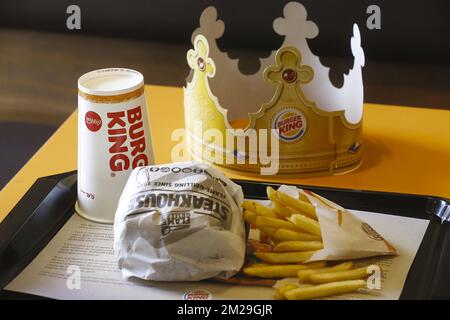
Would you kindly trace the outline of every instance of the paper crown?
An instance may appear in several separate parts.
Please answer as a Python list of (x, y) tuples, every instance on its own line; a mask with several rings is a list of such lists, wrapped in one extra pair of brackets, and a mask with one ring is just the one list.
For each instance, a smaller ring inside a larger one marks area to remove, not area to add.
[[(217, 10), (213, 7), (206, 8), (200, 18), (200, 26), (192, 35), (193, 48), (186, 53), (191, 72), (184, 90), (185, 123), (188, 134), (188, 148), (194, 158), (213, 163), (234, 171), (258, 172), (265, 163), (248, 161), (252, 158), (247, 140), (244, 150), (227, 147), (225, 142), (227, 129), (243, 128), (239, 132), (244, 134), (251, 129), (276, 129), (279, 148), (279, 173), (294, 173), (308, 175), (343, 173), (357, 168), (362, 162), (361, 151), (363, 100), (362, 68), (365, 60), (358, 26), (354, 24), (350, 43), (354, 61), (353, 67), (344, 77), (344, 85), (337, 89), (329, 80), (329, 68), (322, 65), (318, 57), (311, 52), (307, 40), (319, 35), (316, 24), (308, 20), (305, 8), (298, 2), (289, 2), (284, 8), (284, 17), (276, 18), (273, 24), (274, 32), (285, 37), (282, 46), (266, 58), (260, 58), (261, 67), (258, 72), (250, 75), (242, 74), (238, 67), (238, 60), (229, 58), (227, 53), (220, 51), (216, 42), (223, 34), (225, 29), (223, 21), (217, 19)], [(194, 126), (200, 122), (204, 133), (209, 128), (222, 133), (223, 141), (207, 139)], [(201, 145), (217, 151), (223, 151), (221, 156), (205, 160)], [(224, 161), (231, 156), (237, 161)], [(268, 142), (267, 149), (271, 147), (273, 140)]]

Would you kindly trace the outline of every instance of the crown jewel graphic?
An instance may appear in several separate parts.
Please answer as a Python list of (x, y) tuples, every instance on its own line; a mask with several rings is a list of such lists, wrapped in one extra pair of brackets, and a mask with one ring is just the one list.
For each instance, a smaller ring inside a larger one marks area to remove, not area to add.
[[(225, 140), (227, 129), (240, 128), (245, 132), (251, 129), (276, 129), (279, 146), (279, 173), (316, 174), (328, 174), (348, 172), (358, 167), (362, 161), (361, 150), (363, 102), (363, 89), (362, 68), (365, 62), (358, 25), (354, 24), (352, 37), (350, 43), (354, 61), (352, 69), (345, 75), (342, 88), (335, 88), (329, 78), (329, 69), (321, 64), (319, 58), (310, 51), (307, 40), (318, 36), (318, 28), (314, 22), (307, 20), (307, 12), (301, 3), (291, 2), (284, 7), (284, 17), (276, 18), (273, 24), (274, 31), (278, 34), (284, 36), (283, 44), (268, 57), (260, 59), (260, 69), (255, 74), (245, 75), (239, 71), (237, 59), (230, 59), (226, 53), (219, 50), (216, 42), (223, 34), (225, 30), (224, 23), (217, 19), (217, 10), (213, 7), (206, 8), (200, 18), (200, 27), (194, 31), (192, 38), (193, 48), (187, 52), (187, 60), (191, 70), (187, 85), (184, 90), (185, 124), (189, 134), (189, 147), (192, 155), (203, 160), (202, 154), (196, 151), (199, 143), (205, 145), (205, 139), (194, 129), (195, 123), (201, 122), (203, 130), (214, 129), (222, 133)], [(252, 155), (248, 149), (240, 152), (233, 148), (224, 147), (226, 141), (210, 141), (206, 142), (209, 148), (225, 151), (223, 157), (232, 155), (237, 161), (230, 163), (223, 161), (210, 161), (227, 169), (237, 171), (257, 172), (265, 164), (260, 161), (253, 163), (247, 161)], [(270, 140), (266, 148), (270, 148)]]

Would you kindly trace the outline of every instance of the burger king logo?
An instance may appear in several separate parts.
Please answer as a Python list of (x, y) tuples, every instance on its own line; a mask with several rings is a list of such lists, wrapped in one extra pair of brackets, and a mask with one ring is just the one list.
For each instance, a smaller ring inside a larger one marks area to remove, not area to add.
[(212, 299), (212, 295), (209, 291), (202, 289), (197, 289), (187, 292), (183, 295), (183, 299), (186, 300), (210, 300)]
[(85, 122), (86, 126), (90, 131), (94, 132), (98, 131), (101, 127), (102, 126), (102, 122), (101, 118), (98, 114), (98, 113), (92, 111), (88, 111), (85, 115)]
[(295, 108), (287, 108), (278, 112), (274, 117), (272, 123), (272, 128), (277, 129), (279, 138), (283, 141), (288, 142), (292, 142), (297, 140), (301, 138), (304, 134), (306, 130), (307, 122), (305, 115), (300, 111)]
[(368, 235), (368, 237), (374, 240), (378, 241), (382, 241), (384, 240), (383, 237), (368, 224), (364, 222), (361, 225), (362, 230)]

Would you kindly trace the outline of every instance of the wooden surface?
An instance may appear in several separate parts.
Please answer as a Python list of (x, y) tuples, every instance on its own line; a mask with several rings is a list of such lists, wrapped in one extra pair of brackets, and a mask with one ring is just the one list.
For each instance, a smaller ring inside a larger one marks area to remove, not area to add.
[[(144, 74), (146, 83), (158, 85), (183, 86), (189, 70), (185, 61), (187, 46), (181, 45), (76, 35), (76, 33), (53, 33), (0, 29), (0, 120), (30, 121), (43, 123), (60, 124), (76, 108), (77, 102), (76, 84), (79, 76), (93, 69), (115, 66), (135, 68)], [(371, 103), (443, 108), (450, 107), (450, 66), (440, 65), (440, 61), (432, 61), (430, 65), (417, 65), (395, 62), (372, 61), (368, 60), (364, 69), (365, 87), (365, 101)], [(348, 65), (342, 58), (322, 57), (323, 62), (333, 67), (331, 73), (335, 84), (339, 84), (342, 74), (336, 73), (343, 64)], [(259, 52), (237, 51), (232, 52), (244, 58), (258, 55)], [(244, 64), (244, 69), (252, 67)]]
[[(259, 180), (265, 180), (310, 185), (371, 190), (433, 195), (450, 198), (450, 127), (450, 111), (431, 109), (397, 107), (381, 105), (366, 104), (364, 116), (364, 162), (358, 170), (344, 175), (337, 176), (300, 179), (294, 176), (290, 178), (262, 177)], [(73, 113), (42, 148), (31, 159), (0, 193), (0, 222), (35, 181), (38, 177), (75, 170), (77, 165), (77, 114)], [(150, 86), (146, 91), (156, 163), (170, 162), (170, 149), (178, 142), (169, 140), (174, 129), (183, 127), (182, 90), (178, 88)], [(233, 178), (247, 178), (234, 175)]]

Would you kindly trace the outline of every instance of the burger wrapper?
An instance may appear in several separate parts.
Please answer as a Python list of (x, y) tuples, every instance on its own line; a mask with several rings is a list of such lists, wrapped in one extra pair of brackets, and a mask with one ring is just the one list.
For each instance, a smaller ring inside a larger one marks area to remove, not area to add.
[(135, 277), (148, 280), (167, 281), (195, 281), (214, 277), (229, 278), (239, 271), (243, 264), (245, 256), (245, 232), (241, 206), (243, 195), (241, 187), (231, 181), (217, 170), (205, 164), (196, 162), (187, 162), (137, 168), (131, 174), (120, 199), (116, 214), (114, 228), (114, 251), (124, 278)]
[(307, 262), (326, 260), (345, 260), (362, 258), (383, 255), (397, 255), (396, 249), (389, 243), (375, 230), (367, 223), (359, 218), (351, 212), (333, 202), (326, 199), (314, 193), (290, 186), (282, 185), (278, 190), (297, 198), (302, 194), (306, 196), (311, 203), (315, 206), (319, 224), (320, 224), (324, 248), (316, 252)]

